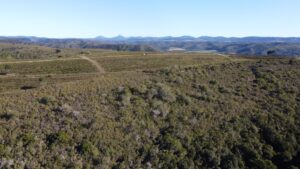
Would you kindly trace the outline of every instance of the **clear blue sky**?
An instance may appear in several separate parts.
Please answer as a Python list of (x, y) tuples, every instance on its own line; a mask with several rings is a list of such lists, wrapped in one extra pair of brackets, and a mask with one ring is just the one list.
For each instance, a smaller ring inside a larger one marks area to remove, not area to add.
[(183, 35), (200, 36), (206, 35), (211, 36), (235, 36), (239, 37), (244, 36), (300, 36), (300, 0), (0, 0), (0, 35), (11, 36), (22, 35), (31, 36), (54, 37), (58, 38), (69, 37), (87, 38), (101, 35), (110, 37), (118, 35), (131, 36), (179, 36)]

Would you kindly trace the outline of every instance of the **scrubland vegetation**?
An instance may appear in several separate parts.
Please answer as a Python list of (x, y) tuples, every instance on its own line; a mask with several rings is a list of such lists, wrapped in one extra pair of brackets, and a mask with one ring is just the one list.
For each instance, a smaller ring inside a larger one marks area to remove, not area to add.
[[(104, 52), (91, 51), (84, 54), (97, 61), (106, 70), (105, 74), (96, 73), (94, 67), (84, 60), (77, 60), (8, 64), (10, 66), (0, 65), (1, 69), (12, 71), (16, 76), (1, 75), (0, 80), (1, 87), (0, 102), (0, 166), (4, 168), (144, 168), (177, 168), (181, 169), (204, 168), (222, 168), (226, 169), (245, 168), (296, 168), (300, 166), (300, 59), (246, 58), (224, 57), (211, 54), (197, 54), (171, 53), (142, 55), (144, 53), (117, 53), (112, 56)], [(36, 88), (29, 90), (20, 90), (20, 86), (31, 83), (35, 84)]]
[(74, 49), (64, 49), (52, 48), (28, 44), (13, 43), (0, 43), (0, 60), (13, 60), (24, 59), (40, 59), (59, 58), (63, 58), (70, 57), (75, 54), (80, 50)]

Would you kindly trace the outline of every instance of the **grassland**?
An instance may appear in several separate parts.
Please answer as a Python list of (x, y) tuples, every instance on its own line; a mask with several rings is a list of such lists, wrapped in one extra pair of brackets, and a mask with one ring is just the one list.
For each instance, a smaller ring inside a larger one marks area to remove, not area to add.
[[(1, 90), (0, 99), (0, 165), (7, 168), (165, 168), (269, 168), (298, 168), (300, 159), (300, 103), (300, 60), (290, 59), (225, 57), (213, 54), (183, 53), (155, 53), (121, 52), (91, 50), (78, 52), (69, 58), (78, 58), (67, 60), (58, 60), (29, 63), (25, 62), (8, 64), (0, 64), (2, 70), (11, 72), (0, 77)], [(105, 69), (106, 73), (99, 73), (90, 62), (79, 58), (81, 54), (97, 62)], [(19, 89), (24, 85), (37, 87), (30, 90)]]
[(89, 78), (98, 72), (97, 68), (87, 60), (80, 58), (83, 56), (87, 57), (97, 62), (102, 67), (103, 71), (108, 73), (128, 71), (134, 71), (153, 70), (161, 68), (176, 66), (199, 65), (214, 64), (231, 61), (231, 58), (210, 54), (206, 54), (162, 53), (147, 53), (147, 54), (139, 52), (118, 52), (118, 53), (111, 51), (92, 50), (78, 53), (71, 57), (65, 58), (49, 58), (29, 60), (28, 59), (10, 60), (10, 59), (0, 62), (0, 81), (1, 86), (0, 91), (5, 92), (12, 90), (19, 89), (23, 86), (32, 86), (36, 87), (47, 84), (51, 84), (56, 81), (58, 83), (62, 82), (71, 81), (78, 79), (82, 79)]
[(0, 70), (5, 70), (5, 66), (7, 70), (7, 73), (22, 75), (29, 75), (33, 74), (37, 75), (44, 74), (63, 74), (78, 73), (82, 73), (95, 72), (95, 68), (91, 66), (89, 62), (81, 59), (74, 59), (70, 60), (55, 60), (51, 61), (31, 62), (20, 62), (0, 64)]
[(194, 54), (190, 53), (190, 54), (186, 53), (181, 54), (171, 53), (150, 53), (146, 55), (142, 53), (138, 53), (134, 55), (126, 55), (124, 58), (124, 55), (118, 55), (111, 57), (112, 56), (104, 57), (94, 57), (94, 59), (98, 61), (106, 70), (111, 72), (126, 71), (142, 70), (151, 69), (155, 69), (174, 66), (174, 65), (183, 66), (190, 65), (209, 64), (213, 64), (221, 62), (225, 62), (230, 59), (228, 58), (212, 54)]

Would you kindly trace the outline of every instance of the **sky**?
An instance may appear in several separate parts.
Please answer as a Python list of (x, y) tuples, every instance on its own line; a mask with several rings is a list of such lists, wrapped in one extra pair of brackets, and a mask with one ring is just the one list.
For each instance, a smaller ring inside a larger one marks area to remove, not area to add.
[(188, 35), (197, 37), (200, 36), (224, 36), (229, 37), (262, 36), (295, 37), (300, 37), (300, 0), (0, 0), (0, 36), (32, 36), (58, 38), (92, 38), (100, 35), (110, 37), (119, 35), (128, 36), (179, 36)]

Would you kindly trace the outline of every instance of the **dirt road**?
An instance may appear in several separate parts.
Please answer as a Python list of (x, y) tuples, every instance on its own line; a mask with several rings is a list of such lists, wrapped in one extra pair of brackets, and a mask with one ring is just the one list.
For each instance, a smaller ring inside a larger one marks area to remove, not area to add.
[(80, 58), (88, 61), (96, 67), (99, 73), (105, 73), (105, 71), (101, 65), (96, 61), (90, 58), (83, 55), (81, 55)]
[(53, 59), (37, 60), (28, 60), (12, 61), (7, 61), (1, 62), (0, 60), (0, 65), (3, 64), (12, 64), (29, 63), (33, 63), (46, 62), (59, 61), (76, 60), (85, 60), (89, 61), (92, 65), (96, 67), (99, 73), (105, 73), (105, 71), (101, 65), (99, 63), (92, 59), (83, 55), (82, 55), (78, 58), (69, 58), (57, 59)]

